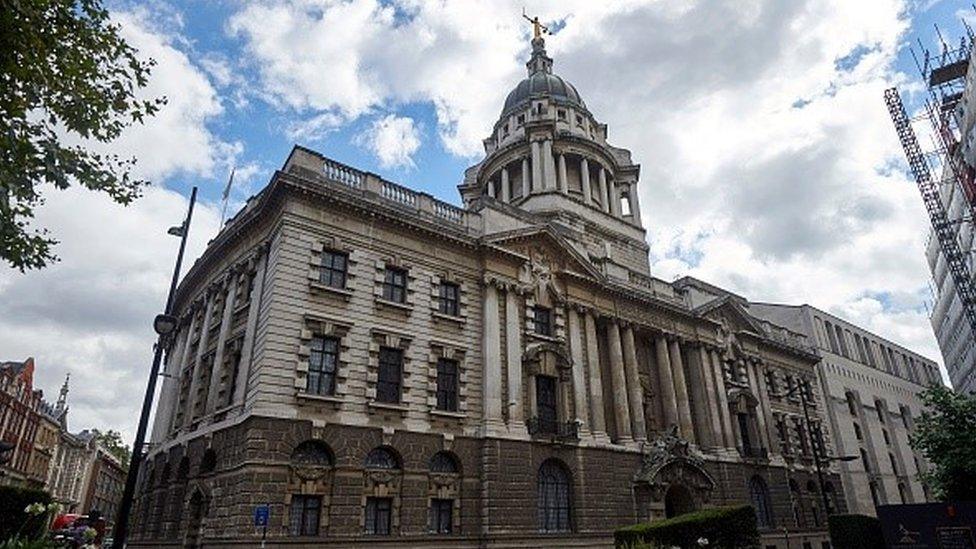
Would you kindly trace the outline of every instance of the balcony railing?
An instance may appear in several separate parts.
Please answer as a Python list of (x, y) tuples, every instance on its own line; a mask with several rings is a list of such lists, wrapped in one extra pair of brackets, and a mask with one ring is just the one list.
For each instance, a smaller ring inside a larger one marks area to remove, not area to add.
[(755, 459), (766, 460), (768, 459), (768, 451), (766, 448), (751, 446), (743, 446), (740, 450), (743, 457)]
[(574, 421), (563, 422), (555, 420), (533, 417), (526, 421), (529, 434), (533, 436), (547, 436), (557, 440), (570, 440), (574, 441), (579, 440), (579, 424)]

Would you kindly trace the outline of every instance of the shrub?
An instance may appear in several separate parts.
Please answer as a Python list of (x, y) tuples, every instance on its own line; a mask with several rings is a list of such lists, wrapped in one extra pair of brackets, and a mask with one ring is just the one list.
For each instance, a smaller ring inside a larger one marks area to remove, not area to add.
[(698, 540), (702, 538), (707, 539), (707, 548), (723, 548), (730, 549), (759, 547), (759, 537), (754, 510), (748, 505), (708, 509), (682, 515), (669, 519), (634, 525), (617, 530), (614, 535), (616, 547), (621, 548), (639, 547), (645, 544), (652, 546), (680, 547), (684, 549), (701, 549)]
[(831, 515), (828, 519), (829, 532), (832, 545), (835, 549), (884, 549), (885, 545), (879, 519), (874, 517), (855, 514), (847, 514), (845, 515)]
[(40, 537), (44, 533), (49, 517), (45, 515), (41, 516), (32, 516), (25, 512), (28, 505), (35, 503), (48, 504), (51, 500), (50, 495), (45, 491), (6, 486), (1, 486), (0, 491), (0, 541), (17, 536), (28, 538)]

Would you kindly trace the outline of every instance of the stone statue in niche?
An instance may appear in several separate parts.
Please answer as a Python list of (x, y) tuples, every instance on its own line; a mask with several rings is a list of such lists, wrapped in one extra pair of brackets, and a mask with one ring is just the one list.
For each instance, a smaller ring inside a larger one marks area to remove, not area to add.
[(555, 259), (551, 257), (547, 250), (541, 246), (535, 246), (531, 249), (526, 251), (530, 259), (522, 265), (519, 277), (520, 284), (525, 291), (536, 291), (540, 296), (545, 294), (554, 295), (559, 301), (563, 300), (563, 294), (556, 285), (554, 275), (560, 268)]

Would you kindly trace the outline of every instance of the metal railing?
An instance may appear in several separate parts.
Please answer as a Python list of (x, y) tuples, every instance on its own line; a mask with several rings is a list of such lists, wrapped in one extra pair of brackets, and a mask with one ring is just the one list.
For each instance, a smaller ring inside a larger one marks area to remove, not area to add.
[(566, 422), (555, 420), (536, 417), (532, 417), (526, 421), (527, 428), (530, 435), (535, 436), (548, 436), (554, 439), (561, 440), (579, 440), (579, 424), (574, 421), (570, 421)]

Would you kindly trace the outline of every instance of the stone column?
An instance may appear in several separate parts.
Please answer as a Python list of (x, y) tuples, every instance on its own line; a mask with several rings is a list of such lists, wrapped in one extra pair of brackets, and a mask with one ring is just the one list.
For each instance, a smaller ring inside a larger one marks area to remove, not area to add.
[(510, 190), (509, 176), (507, 167), (501, 170), (501, 182), (502, 202), (509, 203), (511, 199)]
[(607, 185), (606, 171), (601, 165), (599, 172), (599, 177), (598, 181), (599, 185), (601, 206), (604, 212), (610, 212)]
[(637, 182), (631, 182), (629, 186), (629, 192), (628, 194), (634, 223), (639, 227), (642, 227), (642, 223), (641, 219), (638, 192), (638, 186)]
[(628, 404), (622, 345), (619, 326), (615, 318), (608, 323), (608, 346), (611, 369), (611, 378), (616, 431), (618, 444), (625, 444), (633, 441), (631, 427), (631, 421)]
[(765, 370), (763, 364), (756, 362), (752, 365), (754, 366), (758, 392), (757, 396), (760, 402), (760, 412), (762, 417), (761, 422), (767, 443), (766, 448), (769, 450), (770, 454), (779, 453), (778, 443), (778, 439), (774, 431), (774, 423), (771, 409), (769, 405), (770, 400), (766, 383)]
[(614, 179), (610, 178), (608, 181), (608, 186), (610, 213), (615, 217), (621, 217), (620, 198), (618, 191), (618, 187)]
[[(179, 359), (175, 382), (176, 386), (176, 395), (173, 401), (172, 416), (165, 428), (167, 434), (178, 428), (182, 427), (182, 424), (176, 424), (175, 421), (176, 416), (175, 411), (179, 401), (179, 397), (182, 386), (182, 378), (183, 374), (190, 366), (192, 341), (197, 325), (197, 317), (196, 312), (192, 306), (189, 313), (190, 315), (190, 322), (187, 332), (187, 339), (186, 343), (182, 349), (182, 353)], [(192, 405), (192, 396), (188, 395), (186, 406)], [(184, 418), (189, 417), (185, 412)]]
[[(208, 292), (207, 303), (205, 309), (197, 351), (193, 368), (191, 374), (191, 380), (190, 391), (188, 397), (186, 416), (189, 420), (191, 424), (195, 418), (196, 401), (200, 383), (200, 371), (203, 366), (202, 362), (208, 346), (211, 320), (214, 305), (215, 297), (212, 292)], [(204, 402), (204, 409), (207, 403)]]
[(660, 398), (664, 420), (663, 429), (668, 430), (673, 425), (679, 425), (677, 403), (677, 397), (675, 393), (673, 378), (671, 368), (671, 362), (667, 342), (663, 335), (658, 335), (655, 341), (656, 358), (660, 388)]
[(224, 305), (215, 353), (214, 363), (209, 385), (206, 414), (211, 414), (216, 410), (223, 407), (223, 403), (218, 402), (219, 392), (223, 377), (225, 349), (230, 331), (233, 318), (233, 312), (235, 307), (238, 282), (238, 274), (231, 271), (224, 301)]
[(689, 351), (688, 375), (689, 395), (691, 402), (692, 414), (695, 420), (693, 425), (699, 445), (712, 447), (712, 434), (709, 427), (709, 411), (706, 403), (705, 384), (699, 343), (694, 345)]
[(568, 194), (567, 168), (564, 154), (559, 154), (558, 161), (558, 179), (557, 181), (559, 190), (564, 193)]
[(549, 138), (542, 142), (542, 152), (544, 183), (544, 188), (548, 190), (556, 188), (556, 181), (555, 164), (552, 149), (552, 142)]
[(540, 145), (538, 141), (532, 141), (531, 146), (531, 157), (532, 180), (531, 189), (533, 193), (542, 189), (543, 181), (542, 167)]
[[(756, 427), (758, 437), (757, 444), (763, 448), (769, 450), (769, 442), (767, 438), (766, 424), (761, 401), (756, 408), (756, 420), (758, 424)], [(758, 382), (756, 378), (753, 361), (740, 360), (740, 364), (746, 375), (746, 380), (752, 393), (759, 400)]]
[(586, 204), (591, 205), (592, 203), (592, 191), (590, 182), (588, 160), (582, 157), (580, 165), (581, 184), (584, 200)]
[(484, 417), (486, 434), (492, 434), (504, 425), (502, 420), (501, 355), (499, 309), (497, 288), (495, 280), (485, 280), (484, 291), (483, 318), (483, 360), (484, 364), (483, 375), (483, 395)]
[(669, 353), (672, 365), (672, 374), (674, 381), (675, 394), (677, 398), (678, 416), (680, 429), (684, 438), (692, 443), (696, 443), (691, 412), (689, 404), (688, 390), (684, 372), (683, 359), (680, 350), (680, 344), (676, 339), (669, 342)]
[(508, 370), (508, 421), (509, 431), (524, 432), (526, 428), (524, 414), (522, 381), (523, 383), (522, 358), (522, 351), (519, 300), (515, 288), (511, 286), (506, 289), (506, 354)]
[(582, 343), (583, 337), (578, 310), (570, 304), (567, 308), (568, 314), (568, 326), (571, 357), (573, 362), (572, 370), (575, 419), (580, 422), (581, 431), (589, 429), (589, 418), (584, 367), (585, 363)]
[(180, 370), (185, 347), (189, 344), (190, 331), (186, 327), (178, 333), (176, 342), (167, 353), (158, 406), (154, 421), (150, 440), (157, 443), (163, 440), (169, 432), (173, 413), (178, 398), (180, 381)]
[(622, 332), (622, 341), (627, 391), (627, 396), (631, 417), (633, 438), (638, 442), (647, 441), (647, 434), (643, 409), (643, 389), (641, 385), (639, 376), (635, 340), (632, 326), (626, 325)]
[(606, 431), (602, 385), (602, 380), (599, 356), (598, 338), (596, 326), (596, 317), (594, 311), (587, 311), (586, 316), (586, 358), (590, 389), (590, 414), (592, 430), (595, 438), (602, 441), (609, 442)]
[(701, 365), (701, 370), (704, 386), (706, 402), (708, 407), (709, 425), (711, 432), (710, 440), (713, 447), (720, 448), (725, 446), (724, 436), (722, 430), (717, 391), (714, 381), (710, 353), (703, 346), (699, 348), (699, 358)]
[(528, 158), (523, 158), (522, 161), (521, 177), (522, 199), (527, 198), (530, 192), (531, 184), (529, 169), (529, 162)]
[(723, 439), (727, 449), (736, 449), (735, 434), (732, 424), (731, 416), (731, 412), (728, 401), (721, 357), (715, 349), (710, 352), (713, 371), (713, 375), (716, 386), (716, 393), (718, 396), (719, 409), (723, 431)]
[(255, 280), (249, 300), (248, 316), (241, 353), (241, 361), (237, 379), (234, 384), (235, 392), (233, 399), (234, 404), (243, 405), (245, 400), (247, 385), (252, 364), (252, 360), (258, 320), (261, 305), (263, 301), (263, 294), (267, 261), (266, 250), (261, 250), (255, 268)]

